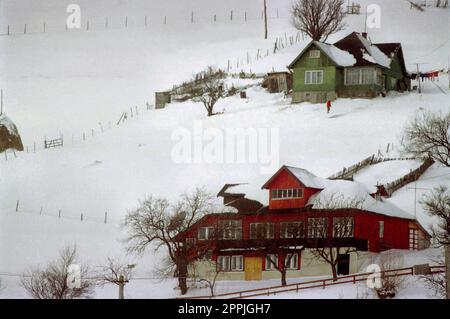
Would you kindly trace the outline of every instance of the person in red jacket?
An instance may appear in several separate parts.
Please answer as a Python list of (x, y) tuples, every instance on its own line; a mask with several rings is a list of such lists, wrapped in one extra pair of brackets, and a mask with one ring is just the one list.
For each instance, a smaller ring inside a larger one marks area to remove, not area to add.
[(328, 99), (326, 103), (327, 113), (331, 112), (330, 111), (331, 107), (331, 101), (329, 100)]

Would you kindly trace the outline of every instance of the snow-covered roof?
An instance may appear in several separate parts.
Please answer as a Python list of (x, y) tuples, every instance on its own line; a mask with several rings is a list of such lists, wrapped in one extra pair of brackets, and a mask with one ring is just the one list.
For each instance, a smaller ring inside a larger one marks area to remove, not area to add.
[[(366, 51), (367, 52), (363, 52), (363, 58), (368, 61), (382, 66), (389, 68), (391, 63), (391, 59), (382, 52), (377, 46), (372, 44), (369, 40), (360, 34), (356, 34), (361, 43), (363, 44)], [(370, 55), (370, 59), (369, 61), (369, 57)]]
[(284, 166), (287, 170), (297, 178), (301, 183), (307, 187), (319, 189), (323, 189), (325, 186), (325, 179), (318, 177), (310, 172), (304, 169), (290, 166)]
[(343, 67), (378, 65), (385, 68), (390, 68), (391, 63), (391, 59), (388, 55), (395, 53), (402, 47), (399, 43), (384, 43), (372, 44), (368, 37), (356, 32), (352, 32), (352, 33), (333, 44), (329, 44), (318, 41), (311, 41), (301, 52), (287, 68), (293, 68), (294, 65), (312, 45), (316, 46), (338, 66)]
[(4, 114), (0, 114), (0, 126), (4, 126), (8, 131), (11, 135), (19, 136), (19, 134), (17, 129), (14, 123), (3, 113)]
[(257, 201), (264, 205), (268, 205), (268, 193), (266, 190), (262, 190), (260, 186), (261, 184), (260, 180), (256, 180), (249, 183), (243, 183), (230, 186), (227, 190), (227, 193), (232, 194), (245, 194), (245, 198)]
[(327, 180), (327, 185), (323, 190), (310, 197), (308, 204), (316, 209), (339, 208), (354, 208), (389, 216), (414, 220), (414, 216), (404, 211), (386, 200), (379, 199), (377, 200), (371, 196), (368, 188), (363, 184), (358, 182), (342, 180)]
[[(272, 178), (265, 184), (268, 184), (278, 173), (284, 169), (288, 170), (291, 174), (307, 187), (315, 188), (321, 190), (309, 198), (307, 205), (311, 205), (315, 209), (325, 209), (333, 207), (337, 209), (342, 208), (352, 208), (359, 209), (388, 216), (410, 219), (415, 219), (413, 215), (404, 211), (384, 198), (377, 200), (370, 195), (374, 190), (372, 185), (367, 185), (359, 181), (331, 180), (319, 177), (304, 169), (291, 166), (284, 166), (272, 176)], [(264, 176), (259, 177), (247, 183), (231, 184), (226, 188), (226, 193), (233, 194), (245, 194), (245, 198), (255, 200), (266, 206), (269, 204), (269, 195), (266, 189), (261, 188)]]
[(318, 41), (314, 41), (314, 45), (315, 44), (331, 59), (339, 66), (346, 67), (355, 65), (356, 61), (355, 57), (353, 55), (346, 51), (342, 50), (338, 48), (333, 45), (324, 43)]

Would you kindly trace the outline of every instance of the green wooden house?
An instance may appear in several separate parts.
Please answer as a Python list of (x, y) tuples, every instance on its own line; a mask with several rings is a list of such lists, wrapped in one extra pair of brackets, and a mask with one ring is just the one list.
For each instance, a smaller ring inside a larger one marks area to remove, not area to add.
[(321, 103), (341, 97), (364, 97), (369, 98), (384, 95), (390, 90), (405, 91), (410, 89), (410, 77), (406, 70), (401, 43), (384, 43), (372, 44), (365, 33), (361, 34), (354, 32), (333, 44), (328, 44), (312, 40), (288, 67), (293, 73), (293, 88), (292, 103), (308, 101), (314, 103)]

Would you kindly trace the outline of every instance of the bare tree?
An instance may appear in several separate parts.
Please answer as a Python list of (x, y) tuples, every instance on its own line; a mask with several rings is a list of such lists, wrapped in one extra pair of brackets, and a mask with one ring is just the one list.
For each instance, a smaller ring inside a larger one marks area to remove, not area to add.
[(299, 257), (304, 249), (304, 245), (295, 241), (298, 239), (303, 239), (305, 234), (304, 235), (305, 226), (303, 222), (287, 222), (281, 224), (280, 233), (282, 239), (290, 242), (291, 244), (284, 246), (280, 246), (280, 243), (276, 241), (271, 241), (270, 243), (264, 242), (259, 246), (266, 246), (263, 250), (266, 261), (270, 263), (274, 269), (281, 273), (281, 286), (287, 286), (287, 271), (291, 269), (291, 265), (293, 264), (298, 266)]
[(188, 267), (192, 261), (189, 257), (187, 247), (182, 240), (178, 239), (178, 235), (184, 232), (211, 210), (212, 206), (212, 196), (203, 189), (197, 188), (193, 193), (182, 195), (178, 203), (171, 205), (166, 199), (150, 197), (142, 202), (140, 207), (128, 213), (125, 220), (125, 225), (128, 235), (127, 239), (129, 251), (140, 254), (144, 252), (150, 244), (155, 244), (154, 248), (157, 252), (163, 246), (169, 255), (169, 260), (173, 265), (178, 281), (181, 294), (186, 294), (188, 289), (187, 285)]
[(133, 271), (136, 264), (126, 264), (108, 257), (105, 265), (99, 267), (98, 282), (101, 285), (107, 284), (111, 283), (119, 286), (119, 299), (124, 299), (124, 288), (125, 284), (129, 282), (132, 277)]
[[(430, 297), (432, 297), (440, 299), (445, 299), (446, 297), (446, 281), (445, 274), (443, 273), (433, 273), (435, 274), (430, 274), (422, 276), (422, 278), (424, 281), (427, 288), (432, 291), (432, 293)], [(441, 265), (445, 264), (445, 261), (442, 255), (437, 260), (433, 260), (436, 264)]]
[(336, 32), (343, 30), (345, 26), (344, 20), (345, 14), (342, 7), (344, 2), (343, 0), (296, 0), (291, 10), (292, 22), (295, 27), (310, 36), (313, 40), (325, 42), (330, 35)]
[(421, 202), (426, 212), (431, 216), (437, 218), (438, 222), (436, 226), (432, 228), (432, 234), (434, 238), (437, 242), (439, 246), (444, 245), (450, 242), (450, 189), (446, 186), (440, 186), (433, 189), (433, 191), (429, 194), (424, 196)]
[[(327, 217), (311, 218), (308, 221), (308, 235), (313, 245), (312, 253), (317, 258), (329, 264), (331, 268), (333, 279), (337, 281), (338, 273), (338, 266), (343, 255), (347, 255), (358, 251), (356, 247), (351, 247), (346, 239), (351, 239), (354, 235), (354, 220), (352, 215), (343, 214), (341, 217), (333, 217), (331, 228)], [(316, 200), (315, 207), (325, 210), (335, 210), (351, 208), (354, 209), (359, 209), (362, 207), (364, 200), (360, 198), (345, 198), (342, 194), (335, 193), (326, 198)]]
[(205, 71), (199, 74), (201, 78), (196, 80), (196, 85), (193, 91), (193, 99), (194, 101), (203, 103), (209, 117), (210, 116), (215, 115), (214, 107), (218, 100), (226, 96), (226, 91), (224, 88), (224, 82), (223, 80), (225, 76), (224, 72), (213, 67), (209, 66)]
[(437, 246), (444, 246), (445, 252), (445, 262), (442, 263), (446, 265), (446, 272), (445, 276), (440, 276), (438, 275), (428, 281), (428, 283), (433, 284), (437, 293), (441, 291), (443, 284), (446, 298), (450, 299), (450, 189), (446, 186), (439, 186), (432, 191), (429, 195), (425, 195), (422, 201), (422, 204), (426, 212), (431, 216), (435, 217), (438, 221), (436, 226), (432, 228), (432, 234), (437, 243)]
[(405, 154), (423, 158), (430, 158), (437, 162), (439, 162), (448, 167), (450, 167), (450, 112), (445, 115), (441, 113), (437, 114), (429, 112), (416, 115), (415, 119), (406, 126), (402, 140), (403, 152)]
[[(59, 259), (51, 262), (45, 269), (35, 268), (25, 273), (21, 282), (22, 285), (30, 296), (36, 299), (67, 299), (90, 298), (93, 292), (95, 282), (88, 278), (89, 268), (85, 265), (81, 265), (78, 260), (76, 247), (65, 247), (60, 253)], [(71, 279), (69, 275), (71, 265), (78, 265), (80, 270), (79, 284), (72, 288), (69, 282)]]

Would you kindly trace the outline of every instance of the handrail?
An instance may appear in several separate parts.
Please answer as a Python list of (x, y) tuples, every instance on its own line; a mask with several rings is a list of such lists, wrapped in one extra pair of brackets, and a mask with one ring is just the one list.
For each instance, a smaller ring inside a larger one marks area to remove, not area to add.
[[(367, 280), (368, 276), (375, 274), (373, 272), (369, 273), (364, 273), (354, 274), (338, 277), (336, 280), (332, 278), (321, 279), (309, 281), (294, 283), (283, 286), (281, 285), (245, 290), (219, 294), (212, 296), (203, 296), (181, 297), (176, 299), (210, 299), (223, 297), (227, 297), (231, 299), (238, 299), (261, 296), (267, 296), (282, 293), (302, 290), (304, 289), (317, 288), (321, 287), (324, 289), (328, 286), (330, 286), (351, 283), (356, 284), (356, 282)], [(381, 271), (381, 276), (385, 278), (410, 275), (414, 275), (414, 266), (408, 267)], [(430, 266), (430, 274), (435, 274), (445, 272), (445, 266)]]

